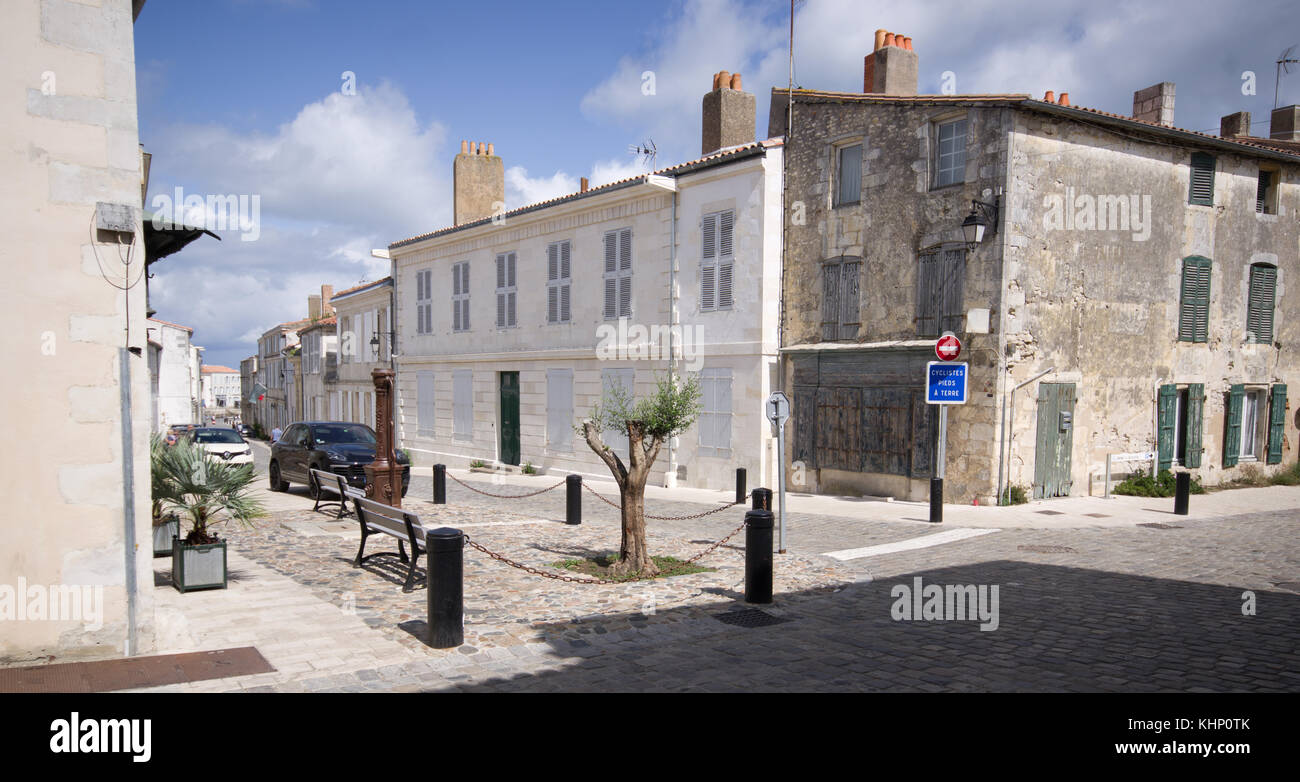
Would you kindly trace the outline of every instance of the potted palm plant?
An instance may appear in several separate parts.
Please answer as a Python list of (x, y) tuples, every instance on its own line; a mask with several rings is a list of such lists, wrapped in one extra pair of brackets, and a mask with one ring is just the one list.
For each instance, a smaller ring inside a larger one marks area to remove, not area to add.
[(254, 465), (232, 465), (209, 455), (201, 446), (181, 442), (166, 449), (160, 456), (160, 468), (170, 486), (162, 504), (178, 513), (183, 522), (189, 522), (189, 531), (183, 540), (178, 536), (172, 540), (173, 583), (180, 592), (211, 588), (225, 588), (227, 584), (226, 543), (211, 532), (210, 527), (230, 521), (248, 524), (266, 514), (261, 504), (252, 494)]
[(161, 466), (162, 457), (168, 447), (164, 439), (157, 434), (151, 436), (150, 445), (153, 552), (155, 557), (172, 554), (173, 539), (179, 535), (179, 517), (173, 512), (163, 513), (163, 502), (173, 496), (172, 484)]

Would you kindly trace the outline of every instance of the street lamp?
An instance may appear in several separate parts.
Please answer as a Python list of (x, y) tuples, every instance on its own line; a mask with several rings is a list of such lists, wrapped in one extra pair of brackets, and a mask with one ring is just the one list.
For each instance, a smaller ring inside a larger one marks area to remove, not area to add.
[(1000, 196), (992, 204), (973, 199), (971, 211), (962, 224), (962, 231), (967, 248), (973, 251), (983, 240), (987, 229), (991, 228), (995, 234), (1000, 210)]

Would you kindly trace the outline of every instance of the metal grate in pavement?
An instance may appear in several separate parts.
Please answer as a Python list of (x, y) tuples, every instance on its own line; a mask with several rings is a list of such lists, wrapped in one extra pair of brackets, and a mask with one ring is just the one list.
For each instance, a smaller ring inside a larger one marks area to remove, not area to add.
[(1065, 553), (1078, 553), (1075, 549), (1067, 546), (1051, 545), (1020, 545), (1016, 548), (1022, 552), (1046, 554)]
[(254, 647), (239, 647), (212, 651), (127, 658), (78, 663), (67, 663), (0, 669), (0, 692), (47, 692), (88, 693), (156, 686), (271, 672), (275, 670)]
[(777, 617), (758, 609), (748, 609), (736, 611), (713, 615), (715, 618), (724, 623), (741, 627), (762, 627), (774, 625), (789, 621), (788, 619)]
[(1057, 515), (1065, 515), (1063, 511), (1047, 510), (1041, 510), (1035, 512), (1041, 515), (1048, 515), (1052, 516)]
[(1138, 526), (1156, 529), (1181, 529), (1181, 527), (1177, 525), (1173, 525), (1156, 522), (1151, 522), (1147, 523), (1141, 523), (1136, 526)]

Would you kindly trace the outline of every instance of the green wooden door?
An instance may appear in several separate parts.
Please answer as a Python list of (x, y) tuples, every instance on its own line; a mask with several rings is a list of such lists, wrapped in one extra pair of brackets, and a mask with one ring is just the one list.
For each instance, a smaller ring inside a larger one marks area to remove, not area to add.
[(520, 464), (520, 392), (518, 372), (500, 372), (499, 376), (500, 380), (500, 446), (499, 444), (500, 460), (503, 464), (516, 465)]
[(1069, 496), (1072, 487), (1071, 472), (1071, 459), (1074, 411), (1076, 395), (1075, 383), (1041, 383), (1038, 390), (1038, 412), (1033, 493), (1034, 498), (1045, 498)]

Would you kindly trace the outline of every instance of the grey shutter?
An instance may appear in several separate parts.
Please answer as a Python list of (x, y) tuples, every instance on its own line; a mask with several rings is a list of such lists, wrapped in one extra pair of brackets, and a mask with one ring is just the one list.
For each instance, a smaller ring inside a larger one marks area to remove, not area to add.
[(434, 436), (435, 427), (434, 382), (434, 373), (430, 371), (418, 371), (417, 376), (417, 400), (418, 432), (421, 436)]
[(944, 331), (961, 332), (963, 328), (964, 281), (966, 253), (964, 249), (950, 249), (943, 252), (940, 300), (941, 304), (939, 328), (940, 332)]
[(839, 323), (839, 303), (841, 266), (840, 262), (829, 262), (823, 264), (822, 341), (834, 341), (838, 339)]
[(622, 229), (619, 238), (620, 285), (619, 296), (619, 317), (631, 317), (631, 270), (632, 260), (631, 229)]
[(1256, 264), (1250, 270), (1247, 330), (1252, 333), (1254, 342), (1264, 344), (1272, 342), (1275, 299), (1276, 268), (1268, 265)]
[(465, 331), (470, 329), (469, 295), (470, 275), (470, 270), (469, 263), (462, 263), (462, 293), (464, 297), (461, 302), (462, 308), (462, 327)]
[(938, 300), (939, 288), (939, 253), (934, 251), (924, 253), (919, 256), (917, 279), (917, 300), (916, 313), (917, 335), (923, 337), (939, 337), (939, 319), (938, 315), (940, 304)]
[(506, 302), (506, 294), (504, 290), (506, 286), (506, 268), (508, 256), (502, 254), (496, 256), (496, 285), (497, 289), (496, 298), (496, 328), (502, 328), (507, 325)]
[(567, 240), (562, 243), (560, 250), (560, 321), (569, 322), (571, 318), (570, 307), (571, 263), (571, 244)]
[(856, 339), (860, 324), (859, 312), (860, 308), (859, 278), (861, 265), (861, 261), (850, 261), (846, 259), (841, 266), (840, 297), (840, 325), (838, 338), (842, 340), (849, 340)]
[(733, 305), (734, 252), (733, 247), (734, 213), (730, 211), (722, 212), (719, 218), (717, 307), (722, 308), (729, 308)]
[(559, 315), (558, 288), (557, 284), (559, 280), (559, 244), (550, 244), (547, 249), (548, 279), (548, 322), (553, 323), (557, 322)]
[(617, 232), (609, 232), (604, 235), (605, 270), (604, 319), (609, 320), (614, 319), (618, 316), (617, 301), (617, 288), (618, 284), (616, 276), (618, 264), (617, 257)]
[(517, 254), (513, 252), (509, 254), (507, 262), (507, 280), (510, 290), (508, 296), (508, 326), (513, 327), (517, 325), (516, 311), (517, 283), (516, 279), (517, 263)]
[(473, 375), (472, 370), (457, 370), (453, 376), (454, 434), (457, 438), (472, 439), (473, 433)]
[(547, 371), (547, 444), (550, 448), (562, 450), (571, 450), (573, 434), (573, 370), (563, 369), (552, 369)]
[(1189, 197), (1189, 204), (1213, 206), (1213, 201), (1214, 182), (1216, 163), (1214, 156), (1203, 153), (1194, 153), (1191, 159), (1191, 167)]
[(554, 323), (558, 322), (559, 296), (559, 290), (558, 286), (552, 285), (548, 287), (548, 323)]
[(703, 244), (703, 257), (701, 263), (701, 310), (707, 311), (712, 310), (717, 306), (717, 227), (718, 215), (705, 215), (703, 222), (702, 240)]

